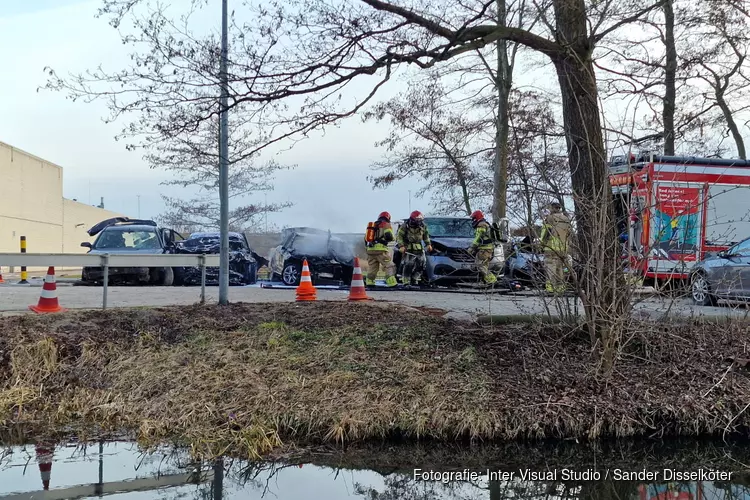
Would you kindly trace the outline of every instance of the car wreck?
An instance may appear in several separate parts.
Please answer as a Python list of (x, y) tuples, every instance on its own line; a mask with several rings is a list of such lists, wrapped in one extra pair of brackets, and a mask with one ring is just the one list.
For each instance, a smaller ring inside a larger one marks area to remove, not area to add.
[[(166, 254), (175, 252), (175, 243), (183, 237), (171, 229), (161, 228), (153, 220), (133, 219), (125, 217), (116, 217), (99, 222), (87, 231), (88, 235), (96, 238), (94, 243), (82, 242), (81, 246), (89, 249), (88, 254)], [(177, 268), (121, 267), (109, 267), (108, 278), (111, 283), (152, 284), (171, 286), (176, 282), (175, 277)], [(82, 283), (99, 284), (103, 282), (104, 270), (99, 266), (89, 266), (82, 269)]]
[(518, 237), (511, 238), (510, 249), (506, 262), (506, 274), (509, 278), (514, 279), (528, 286), (535, 287), (544, 286), (546, 279), (546, 274), (543, 251), (538, 244), (534, 244), (531, 238), (527, 236), (522, 238)]
[(294, 286), (299, 284), (301, 277), (303, 261), (307, 260), (313, 284), (339, 284), (350, 285), (353, 272), (355, 254), (351, 244), (325, 230), (305, 227), (285, 228), (281, 236), (281, 244), (271, 250), (268, 260), (268, 264), (272, 273), (273, 279), (282, 281), (285, 285)]
[[(479, 276), (475, 264), (475, 257), (468, 252), (474, 238), (475, 231), (469, 218), (455, 217), (428, 217), (423, 220), (430, 234), (433, 251), (424, 255), (426, 260), (423, 279), (424, 283), (447, 285), (465, 282), (476, 282)], [(505, 264), (504, 247), (500, 245), (495, 248), (494, 254), (489, 264), (490, 271), (502, 277)], [(401, 278), (402, 270), (402, 256), (397, 242), (393, 256), (393, 262), (396, 268), (397, 277)], [(408, 221), (404, 220), (397, 224), (398, 228)]]
[[(229, 241), (229, 285), (234, 286), (240, 286), (257, 283), (257, 270), (268, 262), (261, 257), (251, 250), (250, 246), (244, 234), (235, 232), (228, 233)], [(175, 254), (220, 254), (220, 232), (202, 232), (191, 234), (188, 238), (175, 244)], [(177, 268), (176, 278), (180, 284), (188, 286), (201, 284), (201, 270), (198, 266)], [(206, 285), (219, 285), (219, 267), (206, 267)]]

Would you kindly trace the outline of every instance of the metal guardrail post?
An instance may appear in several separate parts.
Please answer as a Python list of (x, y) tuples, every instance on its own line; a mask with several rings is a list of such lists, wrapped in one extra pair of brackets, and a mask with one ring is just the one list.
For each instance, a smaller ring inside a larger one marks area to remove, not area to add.
[(108, 287), (109, 275), (109, 254), (102, 254), (101, 257), (103, 272), (103, 300), (102, 309), (105, 310), (107, 306)]
[[(27, 277), (28, 279), (27, 272), (27, 266), (21, 266), (21, 279), (18, 284), (28, 284)], [(20, 236), (20, 253), (25, 254), (27, 249), (26, 236)]]
[(205, 305), (205, 297), (206, 275), (206, 257), (204, 253), (199, 256), (199, 264), (201, 272), (201, 298), (200, 303)]

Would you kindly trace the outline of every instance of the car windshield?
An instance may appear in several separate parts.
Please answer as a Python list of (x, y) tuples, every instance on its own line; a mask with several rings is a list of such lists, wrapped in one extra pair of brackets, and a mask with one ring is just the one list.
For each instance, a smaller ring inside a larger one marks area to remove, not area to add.
[(470, 219), (429, 219), (425, 221), (431, 237), (435, 237), (437, 238), (444, 237), (473, 238), (475, 232)]
[(102, 232), (96, 242), (95, 249), (159, 249), (160, 245), (156, 231), (142, 229), (136, 230), (109, 229)]

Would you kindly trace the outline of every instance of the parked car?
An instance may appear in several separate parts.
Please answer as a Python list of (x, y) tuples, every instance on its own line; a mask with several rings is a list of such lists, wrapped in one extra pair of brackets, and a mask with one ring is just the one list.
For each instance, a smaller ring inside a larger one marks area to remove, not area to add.
[(272, 249), (269, 255), (268, 263), (274, 279), (282, 281), (286, 285), (295, 286), (300, 283), (303, 261), (307, 259), (313, 284), (335, 283), (349, 285), (352, 278), (355, 254), (351, 245), (340, 238), (333, 236), (331, 232), (313, 228), (303, 227), (282, 229), (280, 245)]
[[(100, 222), (87, 231), (91, 237), (98, 235), (94, 243), (82, 242), (80, 246), (89, 248), (89, 254), (159, 254), (175, 252), (175, 242), (184, 239), (181, 235), (173, 230), (164, 228), (159, 228), (156, 222), (149, 220), (131, 219), (123, 217), (117, 217)], [(170, 267), (163, 268), (133, 267), (109, 267), (109, 283), (159, 284), (165, 286), (172, 286), (175, 281), (175, 270)], [(82, 282), (98, 284), (103, 281), (103, 267), (83, 267), (82, 272)]]
[(750, 237), (720, 252), (708, 254), (691, 269), (690, 276), (691, 295), (694, 302), (701, 305), (715, 306), (719, 299), (740, 300), (750, 299)]
[[(229, 285), (244, 285), (256, 283), (258, 270), (268, 261), (252, 251), (245, 235), (237, 232), (230, 232), (228, 236), (229, 240)], [(175, 253), (182, 254), (220, 254), (220, 232), (202, 232), (191, 234), (187, 239), (175, 243)], [(179, 282), (184, 285), (197, 285), (201, 283), (201, 269), (197, 267), (183, 267), (175, 270)], [(206, 267), (206, 285), (218, 285), (219, 279), (219, 267)]]
[[(424, 281), (435, 284), (478, 281), (478, 272), (474, 266), (475, 257), (468, 253), (468, 248), (472, 245), (475, 233), (471, 219), (455, 217), (426, 217), (424, 220), (429, 232), (433, 249), (432, 253), (426, 253), (426, 261)], [(504, 250), (502, 245), (498, 245), (495, 249), (495, 253), (490, 263), (490, 270), (499, 276), (504, 272), (505, 264)], [(402, 255), (399, 251), (399, 247), (397, 243), (394, 250), (394, 262), (399, 278), (402, 271)], [(398, 226), (407, 222), (403, 220)]]

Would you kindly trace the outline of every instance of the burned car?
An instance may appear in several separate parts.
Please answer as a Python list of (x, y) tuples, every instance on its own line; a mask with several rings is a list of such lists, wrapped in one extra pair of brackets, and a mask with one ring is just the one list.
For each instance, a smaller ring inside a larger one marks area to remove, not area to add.
[(285, 228), (281, 235), (281, 244), (270, 251), (268, 263), (274, 279), (282, 281), (285, 285), (296, 286), (300, 283), (303, 262), (306, 258), (309, 267), (313, 284), (338, 284), (351, 285), (355, 255), (351, 245), (342, 239), (332, 235), (330, 231), (305, 227)]
[[(252, 251), (245, 235), (237, 232), (230, 232), (228, 236), (229, 240), (229, 284), (233, 286), (241, 286), (256, 283), (259, 268), (266, 264), (266, 260)], [(182, 254), (220, 254), (220, 232), (202, 232), (191, 234), (188, 238), (175, 244), (175, 253)], [(182, 267), (177, 270), (177, 278), (182, 285), (199, 285), (201, 281), (201, 269), (197, 267)], [(206, 267), (206, 285), (219, 285), (219, 267)]]
[[(88, 242), (82, 242), (80, 246), (89, 248), (89, 254), (162, 254), (175, 252), (175, 242), (183, 239), (180, 234), (170, 229), (159, 228), (156, 222), (151, 220), (131, 219), (124, 217), (116, 217), (100, 222), (86, 232), (91, 236), (98, 236), (93, 244)], [(134, 267), (110, 267), (108, 273), (110, 283), (153, 284), (172, 286), (175, 282), (175, 269), (170, 267), (162, 268)], [(103, 267), (83, 267), (81, 282), (93, 284), (103, 283)]]

